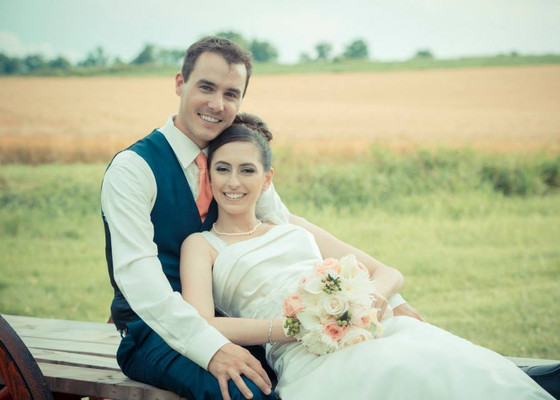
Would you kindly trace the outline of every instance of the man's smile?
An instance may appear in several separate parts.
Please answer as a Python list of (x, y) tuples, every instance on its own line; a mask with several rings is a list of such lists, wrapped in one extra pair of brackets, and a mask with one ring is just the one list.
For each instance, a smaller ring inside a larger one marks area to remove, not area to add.
[(205, 121), (211, 123), (215, 123), (222, 122), (222, 120), (211, 116), (206, 114), (203, 114), (199, 113), (198, 115)]

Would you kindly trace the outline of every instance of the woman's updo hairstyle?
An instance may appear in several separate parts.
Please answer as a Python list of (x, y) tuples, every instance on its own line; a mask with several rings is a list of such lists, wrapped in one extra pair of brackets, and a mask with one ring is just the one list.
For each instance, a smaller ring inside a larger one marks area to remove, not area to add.
[(269, 171), (272, 166), (272, 153), (268, 142), (272, 139), (272, 134), (265, 123), (257, 116), (247, 113), (242, 113), (237, 115), (232, 125), (226, 129), (210, 143), (208, 154), (208, 165), (210, 166), (212, 162), (213, 156), (216, 150), (228, 143), (237, 142), (249, 142), (256, 146), (260, 154), (262, 163), (265, 171)]

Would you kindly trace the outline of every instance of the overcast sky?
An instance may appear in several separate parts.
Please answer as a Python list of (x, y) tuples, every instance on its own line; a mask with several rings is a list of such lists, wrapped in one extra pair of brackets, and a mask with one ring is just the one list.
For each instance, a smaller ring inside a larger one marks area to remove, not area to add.
[(516, 51), (526, 54), (560, 53), (560, 0), (280, 0), (211, 0), (205, 1), (165, 0), (0, 0), (0, 51), (15, 56), (39, 52), (50, 58), (61, 54), (74, 62), (84, 58), (88, 51), (99, 45), (103, 46), (108, 54), (129, 61), (142, 49), (145, 43), (153, 43), (163, 47), (183, 49), (200, 37), (222, 30), (234, 30), (248, 39), (268, 40), (276, 47), (281, 62), (295, 62), (304, 51), (314, 56), (314, 45), (321, 41), (332, 42), (335, 53), (342, 52), (345, 45), (357, 38), (363, 39), (369, 44), (370, 57), (379, 60), (393, 60), (410, 58), (418, 49), (429, 48), (438, 58), (449, 58), (468, 55), (486, 55)]

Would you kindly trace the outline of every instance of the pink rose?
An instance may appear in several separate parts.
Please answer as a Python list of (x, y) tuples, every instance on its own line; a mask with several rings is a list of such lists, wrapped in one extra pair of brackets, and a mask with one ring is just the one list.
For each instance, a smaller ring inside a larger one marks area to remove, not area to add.
[(341, 338), (343, 338), (347, 329), (347, 327), (343, 327), (339, 326), (337, 322), (333, 320), (328, 322), (324, 325), (324, 333), (333, 340), (338, 342)]
[(296, 314), (302, 312), (305, 308), (301, 300), (298, 296), (294, 295), (290, 295), (285, 298), (283, 305), (283, 311), (285, 316), (295, 318)]
[(324, 261), (316, 263), (314, 267), (315, 272), (320, 275), (324, 277), (331, 271), (335, 271), (338, 275), (340, 272), (340, 265), (338, 264), (338, 260), (333, 258), (328, 258), (324, 260)]

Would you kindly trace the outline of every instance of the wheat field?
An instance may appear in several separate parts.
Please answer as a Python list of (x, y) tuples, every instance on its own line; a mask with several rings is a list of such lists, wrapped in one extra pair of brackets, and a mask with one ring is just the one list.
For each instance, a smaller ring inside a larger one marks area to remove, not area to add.
[[(241, 110), (257, 114), (267, 121), (275, 134), (276, 143), (316, 149), (349, 147), (357, 149), (374, 142), (399, 149), (414, 146), (464, 146), (500, 151), (545, 149), (556, 149), (560, 141), (560, 65), (541, 65), (518, 67), (500, 67), (335, 74), (274, 75), (253, 76)], [(0, 162), (24, 162), (35, 163), (57, 161), (103, 161), (116, 151), (164, 123), (168, 115), (177, 111), (178, 99), (174, 92), (174, 78), (170, 77), (0, 78)]]

